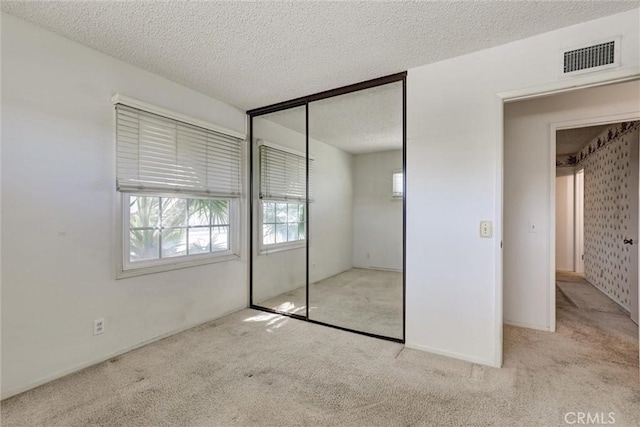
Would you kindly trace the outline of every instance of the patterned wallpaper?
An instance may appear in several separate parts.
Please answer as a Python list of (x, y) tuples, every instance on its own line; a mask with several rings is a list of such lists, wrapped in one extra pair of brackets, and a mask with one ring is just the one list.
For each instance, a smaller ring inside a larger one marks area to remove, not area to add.
[(590, 143), (576, 156), (580, 165), (584, 167), (584, 262), (586, 279), (628, 310), (630, 291), (630, 246), (622, 243), (625, 238), (631, 238), (629, 231), (631, 226), (630, 205), (632, 198), (629, 189), (629, 182), (632, 178), (630, 174), (630, 156), (632, 144), (638, 144), (638, 121), (613, 125)]
[(640, 121), (632, 121), (613, 124), (590, 142), (576, 154), (561, 155), (556, 157), (556, 167), (573, 167), (579, 164), (598, 151), (617, 141), (623, 136), (640, 128)]

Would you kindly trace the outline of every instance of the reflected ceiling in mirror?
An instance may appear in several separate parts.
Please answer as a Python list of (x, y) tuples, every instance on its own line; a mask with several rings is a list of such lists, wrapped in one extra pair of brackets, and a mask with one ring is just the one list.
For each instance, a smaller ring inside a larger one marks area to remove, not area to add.
[[(326, 143), (351, 154), (357, 154), (402, 149), (402, 113), (402, 81), (379, 86), (309, 103), (310, 124), (309, 129), (310, 137)], [(305, 122), (304, 111), (300, 110), (287, 110), (269, 115), (269, 120), (300, 133), (305, 133)]]

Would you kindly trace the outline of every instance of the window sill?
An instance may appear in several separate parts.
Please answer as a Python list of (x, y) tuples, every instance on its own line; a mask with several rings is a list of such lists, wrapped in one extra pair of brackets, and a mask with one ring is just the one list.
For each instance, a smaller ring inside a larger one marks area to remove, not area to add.
[(271, 246), (262, 246), (259, 251), (259, 255), (268, 255), (272, 253), (276, 253), (286, 251), (298, 249), (304, 249), (306, 246), (306, 241), (301, 241), (303, 242), (299, 242), (287, 244), (282, 244), (278, 245), (278, 244)]
[(148, 266), (133, 267), (128, 269), (121, 269), (116, 275), (116, 279), (121, 279), (170, 271), (194, 267), (204, 265), (239, 260), (239, 255), (231, 253), (222, 255), (190, 260), (183, 260), (174, 262)]

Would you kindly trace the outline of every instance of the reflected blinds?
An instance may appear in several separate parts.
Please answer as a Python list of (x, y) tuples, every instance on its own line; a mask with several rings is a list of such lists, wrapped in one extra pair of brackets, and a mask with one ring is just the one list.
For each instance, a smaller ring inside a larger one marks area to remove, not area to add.
[(239, 197), (241, 192), (241, 147), (242, 139), (215, 131), (192, 125), (123, 105), (116, 105), (117, 187), (118, 191), (166, 191), (226, 197)]
[[(260, 164), (260, 199), (283, 200), (293, 200), (302, 202), (306, 200), (306, 158), (302, 155), (298, 155), (269, 146), (265, 145), (259, 146)], [(309, 158), (309, 175), (311, 179), (311, 174), (313, 161)]]

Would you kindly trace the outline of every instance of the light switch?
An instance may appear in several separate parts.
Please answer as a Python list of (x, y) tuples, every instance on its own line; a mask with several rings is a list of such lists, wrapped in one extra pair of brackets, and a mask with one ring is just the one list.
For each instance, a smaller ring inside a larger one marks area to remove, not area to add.
[(483, 238), (491, 238), (493, 229), (492, 225), (492, 221), (481, 221), (480, 224), (480, 236)]

